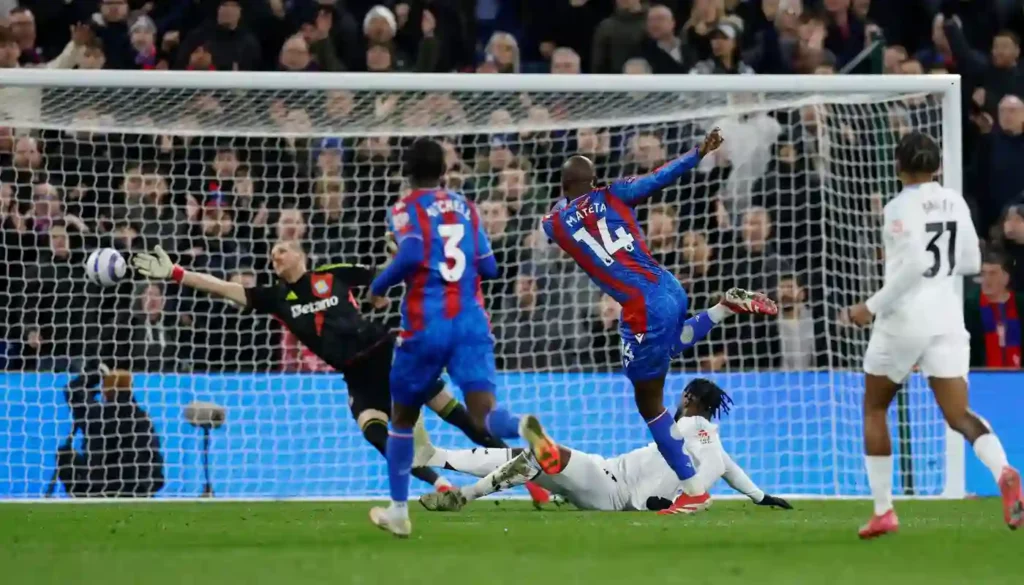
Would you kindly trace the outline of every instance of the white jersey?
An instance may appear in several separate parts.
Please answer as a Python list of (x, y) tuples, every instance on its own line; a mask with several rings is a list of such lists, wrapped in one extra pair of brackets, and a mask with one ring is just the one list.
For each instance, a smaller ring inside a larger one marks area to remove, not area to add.
[[(672, 500), (681, 482), (660, 453), (656, 444), (652, 443), (608, 461), (613, 473), (618, 473), (622, 499), (627, 510), (647, 510), (647, 501), (651, 496)], [(699, 476), (704, 476), (705, 486), (708, 490), (724, 473), (723, 459), (725, 453), (720, 440), (717, 425), (702, 417), (683, 417), (675, 424), (684, 441), (684, 448), (697, 470)]]
[(867, 306), (875, 316), (874, 329), (893, 335), (923, 337), (940, 335), (964, 330), (962, 277), (980, 271), (980, 252), (978, 240), (967, 204), (959, 193), (932, 182), (908, 187), (885, 206), (883, 234), (885, 257), (885, 279), (883, 287), (867, 301)]

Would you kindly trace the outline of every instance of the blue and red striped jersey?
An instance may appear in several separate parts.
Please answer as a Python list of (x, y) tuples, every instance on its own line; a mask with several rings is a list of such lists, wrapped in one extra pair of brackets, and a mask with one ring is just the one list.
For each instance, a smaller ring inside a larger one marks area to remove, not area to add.
[(402, 327), (404, 332), (413, 333), (425, 329), (432, 319), (451, 320), (466, 316), (486, 318), (480, 283), (483, 278), (492, 278), (497, 275), (497, 267), (490, 244), (482, 225), (475, 205), (461, 194), (441, 189), (421, 189), (412, 192), (388, 211), (388, 227), (395, 238), (398, 250), (393, 261), (375, 280), (371, 287), (373, 294), (380, 294), (389, 287), (404, 280), (408, 286), (402, 304)]
[(570, 201), (560, 201), (542, 221), (543, 228), (548, 237), (569, 254), (602, 290), (624, 306), (631, 301), (638, 301), (656, 288), (663, 277), (676, 278), (652, 257), (638, 224), (634, 207), (653, 193), (669, 185), (696, 166), (700, 159), (699, 152), (695, 149), (686, 155), (668, 163), (648, 174), (619, 180)]

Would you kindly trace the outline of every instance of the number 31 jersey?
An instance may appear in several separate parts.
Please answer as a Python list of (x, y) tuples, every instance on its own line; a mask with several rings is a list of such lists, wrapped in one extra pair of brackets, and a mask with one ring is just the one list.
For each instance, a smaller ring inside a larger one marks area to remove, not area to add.
[(885, 283), (882, 289), (868, 301), (868, 306), (876, 315), (874, 328), (893, 335), (921, 337), (939, 335), (964, 330), (963, 303), (963, 276), (977, 274), (980, 267), (979, 242), (967, 204), (959, 193), (932, 182), (906, 188), (885, 206), (883, 236), (885, 259)]
[(423, 241), (423, 260), (413, 274), (406, 280), (407, 288), (402, 304), (402, 337), (410, 337), (429, 328), (431, 322), (437, 320), (464, 320), (464, 324), (478, 324), (489, 335), (488, 318), (484, 307), (477, 262), (493, 254), (489, 241), (484, 231), (475, 205), (460, 194), (442, 189), (420, 189), (412, 192), (388, 211), (388, 227), (399, 245), (407, 238), (417, 238)]

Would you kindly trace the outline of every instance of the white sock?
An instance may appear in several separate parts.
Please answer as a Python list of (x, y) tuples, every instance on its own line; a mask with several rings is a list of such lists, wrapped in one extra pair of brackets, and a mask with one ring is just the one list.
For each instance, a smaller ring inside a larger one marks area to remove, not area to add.
[(438, 448), (430, 459), (426, 467), (450, 468), (459, 472), (478, 477), (484, 477), (503, 465), (512, 458), (511, 449), (495, 448), (481, 448), (454, 450), (447, 450)]
[(892, 493), (893, 465), (892, 455), (884, 456), (875, 456), (867, 455), (865, 459), (870, 488), (874, 502), (874, 513), (877, 517), (892, 509), (893, 505)]
[(975, 441), (973, 445), (974, 451), (978, 458), (990, 471), (998, 483), (1002, 470), (1009, 465), (1007, 456), (1003, 447), (999, 439), (995, 434), (990, 432), (979, 437)]
[(699, 475), (693, 475), (695, 476), (681, 482), (681, 487), (684, 493), (691, 496), (699, 496), (706, 492), (704, 484)]
[(720, 323), (728, 317), (733, 315), (735, 313), (730, 309), (720, 303), (706, 310), (706, 312), (711, 320), (716, 324)]
[(389, 509), (389, 513), (392, 518), (396, 518), (401, 519), (408, 517), (408, 507), (407, 502), (402, 502), (392, 501)]

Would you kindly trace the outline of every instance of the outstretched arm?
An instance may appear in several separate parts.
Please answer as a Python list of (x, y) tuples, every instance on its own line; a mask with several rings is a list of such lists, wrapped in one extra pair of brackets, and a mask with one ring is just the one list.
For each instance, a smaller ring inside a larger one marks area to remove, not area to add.
[(791, 509), (793, 508), (786, 500), (767, 494), (756, 485), (743, 470), (728, 454), (723, 452), (723, 459), (726, 466), (722, 477), (732, 489), (750, 498), (752, 502), (758, 505)]
[(172, 280), (184, 286), (204, 292), (229, 300), (242, 307), (248, 306), (246, 291), (242, 285), (225, 281), (211, 275), (188, 271), (173, 262), (161, 246), (156, 246), (152, 253), (139, 253), (134, 255), (131, 260), (133, 267), (143, 275), (149, 278), (165, 280)]
[(715, 128), (705, 139), (701, 146), (692, 150), (685, 155), (667, 163), (653, 171), (644, 175), (619, 180), (612, 183), (609, 187), (609, 191), (616, 197), (629, 205), (634, 206), (640, 203), (653, 193), (672, 184), (695, 167), (704, 156), (718, 148), (724, 140), (719, 129)]
[(388, 289), (404, 281), (420, 264), (424, 256), (424, 249), (423, 240), (417, 235), (405, 237), (398, 245), (397, 251), (391, 261), (377, 276), (370, 285), (370, 291), (373, 296), (379, 297), (384, 295)]

